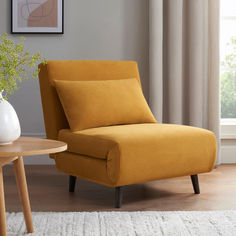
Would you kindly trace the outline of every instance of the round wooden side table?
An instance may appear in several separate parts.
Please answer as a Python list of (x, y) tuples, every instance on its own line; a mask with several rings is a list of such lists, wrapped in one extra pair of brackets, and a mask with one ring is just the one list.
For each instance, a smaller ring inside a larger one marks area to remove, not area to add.
[(34, 232), (30, 204), (27, 185), (25, 173), (23, 160), (22, 156), (26, 156), (46, 154), (61, 152), (67, 150), (67, 144), (62, 142), (53, 140), (36, 138), (28, 137), (21, 137), (13, 143), (8, 145), (0, 146), (0, 236), (6, 236), (7, 234), (5, 207), (4, 191), (2, 167), (9, 162), (13, 162), (14, 171), (17, 185), (22, 207), (27, 230), (28, 234)]

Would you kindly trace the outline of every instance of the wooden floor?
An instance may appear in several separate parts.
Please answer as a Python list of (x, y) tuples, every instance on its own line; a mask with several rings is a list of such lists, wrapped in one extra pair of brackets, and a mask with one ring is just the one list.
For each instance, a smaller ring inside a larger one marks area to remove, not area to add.
[[(222, 165), (214, 169), (211, 173), (199, 175), (201, 195), (194, 195), (192, 187), (190, 177), (184, 177), (164, 180), (124, 187), (124, 196), (123, 207), (118, 210), (126, 211), (153, 210), (159, 210), (163, 211), (172, 210), (225, 210), (232, 209), (236, 210), (236, 165)], [(32, 211), (113, 211), (118, 209), (113, 208), (114, 200), (114, 189), (106, 187), (80, 179), (77, 181), (75, 193), (68, 193), (68, 176), (58, 172), (54, 166), (26, 166), (26, 170), (29, 192), (31, 201)], [(13, 173), (12, 166), (4, 166), (4, 177), (6, 204), (7, 211), (12, 212), (21, 211), (20, 205)]]

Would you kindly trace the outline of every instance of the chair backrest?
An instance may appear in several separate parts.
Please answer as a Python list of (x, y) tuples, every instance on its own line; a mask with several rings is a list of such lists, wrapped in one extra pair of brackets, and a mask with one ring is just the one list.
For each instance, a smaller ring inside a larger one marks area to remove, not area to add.
[(115, 80), (133, 78), (137, 78), (140, 83), (140, 80), (137, 63), (133, 61), (111, 61), (89, 60), (68, 60), (64, 61), (48, 61), (46, 65), (40, 64), (39, 66), (40, 70), (39, 77), (41, 94), (44, 116), (45, 125), (47, 138), (53, 139), (57, 139), (59, 130), (64, 128), (68, 128), (69, 126), (62, 107), (54, 86), (53, 85), (53, 80)]

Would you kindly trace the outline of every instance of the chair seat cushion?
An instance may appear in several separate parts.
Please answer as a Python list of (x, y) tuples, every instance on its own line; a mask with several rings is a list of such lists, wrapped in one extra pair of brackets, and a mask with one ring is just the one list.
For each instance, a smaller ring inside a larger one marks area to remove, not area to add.
[[(149, 181), (154, 179), (158, 176), (160, 178), (171, 177), (171, 173), (176, 176), (191, 174), (210, 171), (213, 168), (216, 156), (216, 142), (214, 134), (210, 131), (194, 127), (180, 125), (162, 124), (133, 124), (131, 125), (124, 125), (95, 128), (74, 132), (68, 129), (64, 129), (59, 132), (59, 140), (63, 141), (67, 143), (69, 152), (76, 153), (94, 158), (101, 159), (107, 161), (107, 168), (108, 174), (111, 180), (127, 183), (132, 182)], [(146, 177), (140, 178), (142, 171)]]

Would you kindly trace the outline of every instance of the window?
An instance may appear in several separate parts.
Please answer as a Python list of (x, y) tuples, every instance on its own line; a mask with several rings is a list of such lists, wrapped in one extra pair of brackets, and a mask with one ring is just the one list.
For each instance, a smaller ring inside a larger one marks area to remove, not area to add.
[(221, 18), (220, 53), (221, 67), (220, 65), (221, 87), (221, 124), (227, 124), (236, 125), (236, 0), (221, 0)]

